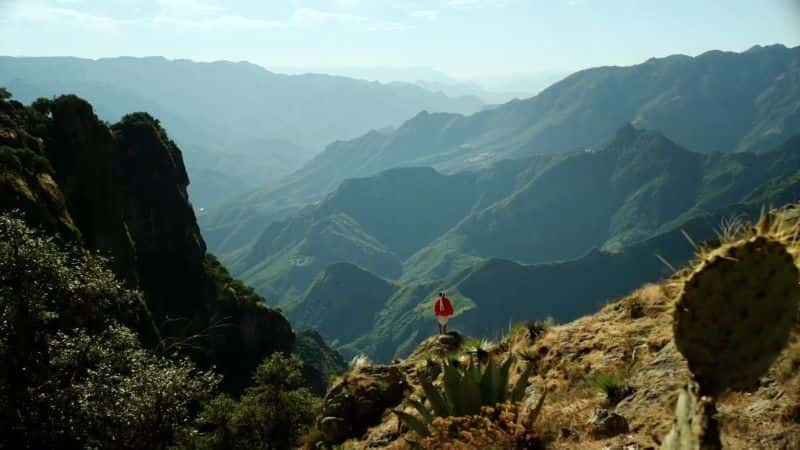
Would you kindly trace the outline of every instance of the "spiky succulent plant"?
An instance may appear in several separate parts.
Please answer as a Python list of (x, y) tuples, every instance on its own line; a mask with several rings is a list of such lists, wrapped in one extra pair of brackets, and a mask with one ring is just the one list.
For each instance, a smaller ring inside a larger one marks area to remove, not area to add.
[(686, 358), (690, 369), (703, 395), (716, 395), (728, 389), (741, 389), (754, 385), (770, 366), (786, 343), (795, 322), (800, 301), (800, 286), (798, 282), (798, 270), (788, 242), (768, 224), (770, 219), (764, 219), (746, 236), (723, 243), (720, 247), (701, 255), (695, 268), (686, 276), (674, 314), (674, 331), (676, 346)]
[[(460, 368), (446, 361), (443, 362), (442, 389), (437, 389), (429, 378), (423, 374), (419, 374), (420, 382), (430, 407), (421, 401), (412, 399), (407, 403), (418, 411), (421, 419), (398, 409), (393, 412), (411, 429), (422, 435), (427, 435), (428, 426), (435, 417), (463, 416), (478, 414), (482, 406), (491, 406), (508, 401), (519, 402), (523, 399), (533, 366), (528, 364), (515, 385), (509, 389), (509, 376), (513, 359), (509, 358), (498, 365), (491, 358), (484, 366), (472, 362), (466, 366)], [(540, 411), (545, 395), (540, 395), (532, 414), (536, 416)]]
[(686, 359), (694, 380), (681, 392), (676, 409), (676, 418), (672, 430), (663, 443), (662, 450), (721, 449), (721, 443), (716, 415), (715, 397), (726, 390), (747, 388), (755, 384), (767, 371), (785, 345), (796, 322), (800, 300), (799, 274), (794, 255), (797, 249), (797, 237), (800, 232), (800, 210), (793, 206), (783, 210), (764, 215), (756, 225), (749, 229), (739, 223), (734, 227), (724, 227), (720, 236), (721, 244), (715, 249), (700, 249), (696, 264), (682, 275), (679, 299), (675, 307), (673, 328), (676, 346)]

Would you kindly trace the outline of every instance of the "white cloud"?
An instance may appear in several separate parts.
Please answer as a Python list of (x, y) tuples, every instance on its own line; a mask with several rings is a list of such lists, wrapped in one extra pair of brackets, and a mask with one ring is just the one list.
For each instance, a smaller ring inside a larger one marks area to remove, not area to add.
[(407, 30), (409, 27), (405, 24), (400, 22), (390, 21), (374, 21), (369, 24), (367, 28), (372, 31), (400, 31)]
[(412, 11), (409, 15), (412, 17), (432, 21), (437, 19), (439, 15), (439, 10), (418, 10), (416, 11)]
[(225, 9), (218, 5), (202, 0), (157, 0), (158, 5), (162, 15), (177, 17), (189, 17), (208, 16), (221, 14)]
[(368, 22), (368, 18), (353, 14), (329, 12), (311, 8), (299, 8), (295, 10), (291, 20), (294, 24), (303, 26), (308, 25), (314, 25), (326, 23), (364, 23)]
[(448, 0), (447, 5), (453, 9), (470, 10), (493, 7), (506, 7), (515, 1), (513, 0)]
[(34, 24), (41, 26), (45, 24), (62, 23), (75, 26), (80, 29), (104, 33), (109, 33), (118, 32), (122, 22), (113, 18), (81, 12), (73, 9), (46, 6), (39, 4), (27, 4), (13, 10), (10, 17), (14, 20)]
[(155, 26), (160, 27), (189, 29), (202, 30), (217, 30), (221, 29), (240, 30), (261, 30), (277, 28), (282, 26), (281, 22), (268, 20), (250, 18), (234, 15), (223, 15), (216, 17), (195, 19), (164, 15), (159, 15), (152, 19), (151, 23)]
[(333, 0), (334, 3), (338, 6), (346, 8), (352, 8), (356, 6), (360, 3), (360, 0)]

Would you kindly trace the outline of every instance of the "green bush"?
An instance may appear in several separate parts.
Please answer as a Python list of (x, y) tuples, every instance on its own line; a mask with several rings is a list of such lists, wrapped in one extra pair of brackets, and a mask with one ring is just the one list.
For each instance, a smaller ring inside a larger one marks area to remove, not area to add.
[(186, 426), (192, 406), (209, 397), (219, 381), (214, 373), (198, 371), (186, 360), (158, 356), (143, 349), (131, 327), (141, 322), (146, 314), (140, 294), (123, 288), (99, 257), (75, 249), (63, 250), (53, 241), (42, 237), (18, 218), (0, 214), (0, 419), (5, 429), (0, 439), (1, 448), (161, 448)]
[(304, 432), (312, 425), (320, 406), (319, 399), (313, 396), (304, 385), (305, 381), (302, 373), (302, 362), (295, 356), (288, 356), (275, 352), (258, 367), (254, 376), (254, 384), (246, 390), (244, 395), (237, 401), (227, 396), (218, 396), (206, 405), (197, 420), (200, 432), (188, 435), (182, 444), (182, 448), (203, 449), (284, 449), (295, 448)]
[(35, 175), (41, 173), (53, 174), (54, 172), (51, 164), (49, 160), (43, 156), (31, 150), (23, 148), (14, 148), (3, 146), (0, 149), (0, 168), (16, 173), (21, 174), (23, 171), (31, 175)]

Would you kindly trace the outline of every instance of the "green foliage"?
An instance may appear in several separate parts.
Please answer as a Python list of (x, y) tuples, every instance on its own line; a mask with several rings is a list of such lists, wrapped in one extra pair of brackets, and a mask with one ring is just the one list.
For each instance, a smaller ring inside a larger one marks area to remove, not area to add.
[(304, 385), (305, 381), (302, 373), (302, 362), (295, 356), (286, 356), (280, 353), (274, 353), (256, 369), (253, 386), (249, 387), (238, 401), (226, 396), (220, 396), (207, 403), (196, 421), (201, 432), (185, 436), (181, 444), (182, 448), (203, 449), (224, 449), (243, 448), (266, 449), (287, 449), (296, 447), (303, 433), (311, 426), (320, 406), (319, 399), (313, 396)]
[[(395, 410), (398, 418), (410, 428), (423, 435), (427, 435), (427, 428), (435, 417), (465, 416), (478, 414), (482, 407), (507, 402), (520, 402), (524, 397), (530, 375), (533, 368), (532, 364), (527, 364), (518, 381), (510, 390), (508, 389), (510, 370), (513, 360), (509, 358), (498, 365), (491, 359), (484, 365), (473, 362), (462, 368), (443, 360), (442, 390), (437, 389), (424, 373), (418, 372), (420, 382), (430, 407), (426, 407), (424, 403), (414, 400), (409, 400), (408, 404), (418, 411), (422, 419), (404, 412)], [(537, 414), (541, 407), (540, 403), (536, 408)], [(538, 401), (543, 402), (544, 396)]]
[(620, 379), (616, 374), (608, 372), (597, 372), (592, 379), (592, 383), (596, 390), (605, 395), (609, 400), (618, 399), (624, 390), (625, 387)]
[(16, 448), (158, 448), (169, 442), (187, 425), (193, 405), (208, 397), (219, 381), (214, 373), (198, 371), (188, 360), (155, 355), (143, 349), (131, 327), (140, 327), (149, 317), (139, 294), (123, 288), (99, 257), (72, 249), (64, 252), (52, 240), (41, 237), (18, 218), (3, 214), (0, 218), (0, 411), (0, 419), (6, 428), (0, 446)]
[(322, 395), (331, 384), (335, 377), (341, 374), (347, 369), (347, 365), (339, 353), (329, 347), (318, 333), (313, 330), (305, 330), (296, 333), (294, 352), (304, 364), (304, 374), (313, 392)]
[(462, 346), (466, 353), (477, 359), (481, 364), (485, 364), (489, 360), (490, 352), (494, 350), (496, 346), (493, 342), (487, 339), (468, 338)]
[(0, 87), (0, 101), (5, 101), (11, 99), (13, 95), (4, 87)]
[(265, 300), (253, 290), (253, 288), (232, 277), (224, 265), (222, 265), (216, 256), (212, 254), (206, 254), (205, 268), (210, 277), (214, 280), (214, 285), (217, 290), (217, 298), (240, 305), (260, 305), (265, 304)]
[(15, 173), (23, 173), (27, 175), (35, 175), (40, 173), (53, 174), (53, 167), (48, 159), (32, 150), (25, 148), (13, 148), (5, 146), (0, 146), (0, 169), (6, 170)]

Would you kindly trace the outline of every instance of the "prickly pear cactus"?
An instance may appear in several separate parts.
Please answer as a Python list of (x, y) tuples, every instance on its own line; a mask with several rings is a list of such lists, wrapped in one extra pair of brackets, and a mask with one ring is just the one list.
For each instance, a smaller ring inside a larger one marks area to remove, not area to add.
[(671, 430), (662, 443), (661, 450), (714, 450), (722, 448), (717, 425), (714, 418), (715, 410), (714, 402), (708, 397), (700, 397), (698, 393), (699, 388), (696, 383), (690, 382), (688, 386), (680, 392), (675, 413), (675, 421)]
[(800, 303), (800, 286), (798, 282), (798, 269), (783, 239), (768, 234), (768, 227), (757, 228), (747, 237), (724, 244), (720, 247), (701, 256), (697, 266), (686, 277), (675, 309), (673, 326), (676, 346), (686, 359), (702, 394), (714, 396), (728, 389), (741, 389), (753, 386), (768, 369), (786, 343), (795, 320)]

